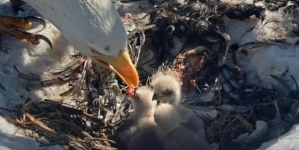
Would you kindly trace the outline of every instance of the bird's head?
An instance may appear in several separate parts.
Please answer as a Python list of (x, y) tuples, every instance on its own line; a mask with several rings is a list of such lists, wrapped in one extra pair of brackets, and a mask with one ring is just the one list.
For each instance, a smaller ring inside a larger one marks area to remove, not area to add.
[(142, 86), (142, 87), (137, 88), (136, 93), (135, 91), (134, 97), (135, 98), (131, 99), (133, 106), (134, 110), (134, 114), (139, 115), (137, 116), (144, 115), (153, 115), (154, 110), (155, 106), (155, 104), (152, 100), (153, 98), (154, 92), (151, 88), (146, 86)]
[(54, 24), (68, 41), (79, 51), (90, 58), (114, 72), (118, 76), (129, 86), (135, 88), (139, 85), (139, 77), (136, 69), (133, 64), (127, 49), (127, 37), (126, 32), (120, 17), (116, 9), (111, 0), (74, 0), (70, 1), (66, 0), (25, 0), (32, 6), (42, 15)]
[(112, 71), (116, 74), (130, 87), (135, 88), (138, 86), (139, 82), (139, 78), (138, 73), (134, 65), (133, 64), (129, 54), (127, 50), (120, 50), (117, 56), (115, 57), (105, 55), (99, 52), (94, 49), (90, 48), (92, 53), (92, 59), (98, 62), (105, 67)]
[(111, 0), (74, 0), (70, 1), (66, 0), (27, 0), (25, 1), (33, 7), (42, 15), (55, 25), (63, 35), (77, 50), (108, 68), (116, 74), (129, 86), (134, 88), (138, 86), (139, 81), (139, 77), (126, 48), (127, 44), (127, 37), (126, 32), (120, 17), (116, 9)]
[(169, 103), (173, 104), (178, 103), (181, 97), (181, 86), (179, 81), (174, 74), (169, 73), (165, 72), (161, 72), (154, 75), (151, 81), (151, 85), (155, 93), (154, 98), (155, 99), (159, 100), (162, 103)]

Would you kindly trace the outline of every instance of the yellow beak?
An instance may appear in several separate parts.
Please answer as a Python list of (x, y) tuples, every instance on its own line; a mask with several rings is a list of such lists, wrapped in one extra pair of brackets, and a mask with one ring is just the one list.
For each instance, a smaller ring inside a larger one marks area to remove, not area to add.
[(93, 59), (96, 60), (109, 69), (119, 76), (129, 87), (135, 88), (138, 86), (139, 82), (139, 77), (136, 69), (134, 65), (133, 64), (128, 52), (125, 50), (121, 50), (118, 55), (116, 59), (110, 56), (108, 56), (100, 54), (93, 56)]

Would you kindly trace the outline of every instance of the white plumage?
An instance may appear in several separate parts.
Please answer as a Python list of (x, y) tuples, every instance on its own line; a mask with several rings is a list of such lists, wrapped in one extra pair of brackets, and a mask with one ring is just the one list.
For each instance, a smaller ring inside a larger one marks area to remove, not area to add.
[[(94, 55), (90, 51), (90, 47), (94, 48), (99, 48), (102, 54), (117, 57), (119, 50), (126, 48), (126, 34), (120, 18), (116, 10), (110, 0), (66, 0), (50, 0), (52, 1), (44, 0), (24, 0), (28, 3), (40, 13), (47, 19), (53, 23), (62, 33), (69, 42), (73, 44), (76, 48), (84, 54), (88, 56)], [(110, 46), (111, 51), (105, 51), (105, 46)]]
[(126, 33), (119, 15), (111, 0), (24, 0), (30, 5), (38, 11), (42, 15), (56, 26), (68, 41), (79, 51), (83, 54), (99, 62), (114, 72), (124, 80), (129, 86), (134, 87), (138, 86), (139, 78), (136, 69), (134, 67), (127, 51), (127, 38)]

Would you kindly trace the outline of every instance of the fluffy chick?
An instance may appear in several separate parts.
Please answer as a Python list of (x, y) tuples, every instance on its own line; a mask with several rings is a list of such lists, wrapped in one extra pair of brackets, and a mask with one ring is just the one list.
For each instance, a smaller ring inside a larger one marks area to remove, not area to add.
[(138, 129), (137, 131), (130, 140), (128, 146), (128, 150), (163, 150), (163, 144), (157, 131), (157, 126), (155, 122), (153, 117), (155, 108), (155, 104), (152, 100), (154, 93), (154, 92), (151, 88), (144, 86), (139, 88), (138, 88), (135, 95), (135, 99), (132, 102), (134, 110), (134, 113), (132, 114), (132, 118), (136, 123)]
[(143, 87), (139, 87), (136, 91), (135, 96), (131, 101), (134, 109), (134, 111), (131, 116), (131, 119), (136, 121), (144, 119), (144, 118), (154, 121), (153, 117), (155, 109), (155, 104), (153, 100), (154, 91), (149, 87), (145, 86), (141, 86)]
[(166, 150), (194, 150), (208, 150), (201, 142), (205, 140), (200, 138), (194, 134), (189, 130), (183, 126), (180, 125), (180, 116), (177, 110), (173, 105), (165, 103), (160, 103), (157, 107), (155, 112), (154, 115), (154, 119), (159, 127), (163, 142), (164, 142)]
[(170, 70), (165, 70), (167, 71), (161, 71), (156, 73), (153, 77), (151, 83), (152, 88), (154, 89), (156, 98), (162, 103), (168, 103), (174, 107), (177, 111), (180, 119), (180, 125), (191, 131), (191, 132), (196, 134), (201, 140), (203, 147), (209, 147), (209, 145), (205, 137), (204, 124), (203, 120), (198, 116), (196, 115), (194, 111), (186, 107), (185, 107), (180, 104), (181, 94), (181, 85), (179, 80), (174, 72)]
[(177, 105), (179, 103), (181, 96), (181, 84), (178, 78), (177, 77), (175, 72), (169, 69), (170, 70), (159, 71), (154, 74), (151, 80), (151, 83), (150, 83), (155, 92), (155, 94), (158, 98), (160, 102), (165, 103), (169, 103)]

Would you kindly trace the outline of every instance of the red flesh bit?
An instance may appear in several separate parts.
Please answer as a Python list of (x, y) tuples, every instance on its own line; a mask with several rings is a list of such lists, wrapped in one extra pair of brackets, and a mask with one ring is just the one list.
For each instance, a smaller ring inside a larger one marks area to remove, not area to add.
[(129, 96), (134, 97), (135, 93), (135, 92), (134, 88), (130, 87), (128, 88), (127, 88), (126, 92)]

